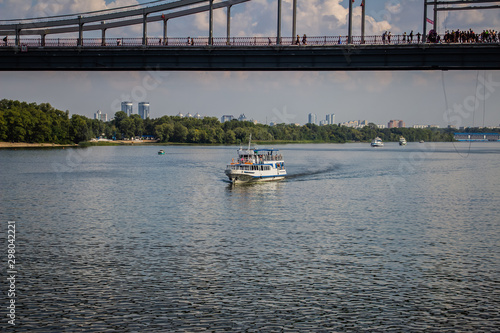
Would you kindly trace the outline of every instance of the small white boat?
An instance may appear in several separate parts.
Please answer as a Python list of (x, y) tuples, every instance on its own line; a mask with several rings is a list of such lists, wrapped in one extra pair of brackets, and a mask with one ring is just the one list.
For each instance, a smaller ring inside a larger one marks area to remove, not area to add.
[(376, 138), (372, 140), (371, 145), (373, 147), (383, 147), (384, 145), (384, 144), (381, 138), (380, 137), (376, 137)]
[(165, 151), (162, 149), (158, 151), (158, 155), (165, 155)]
[(247, 149), (239, 148), (237, 158), (232, 160), (230, 164), (226, 166), (225, 173), (231, 182), (236, 183), (255, 181), (259, 181), (280, 180), (285, 178), (287, 174), (283, 158), (278, 149), (261, 149), (251, 148), (249, 139), (249, 144)]
[(407, 145), (407, 141), (406, 140), (402, 135), (399, 140), (399, 144), (400, 146), (404, 146)]

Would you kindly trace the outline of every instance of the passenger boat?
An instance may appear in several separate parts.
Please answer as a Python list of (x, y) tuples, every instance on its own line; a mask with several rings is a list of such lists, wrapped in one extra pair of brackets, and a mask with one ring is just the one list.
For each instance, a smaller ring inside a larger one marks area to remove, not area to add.
[(158, 155), (165, 155), (165, 152), (162, 148), (159, 152), (158, 150)]
[(404, 146), (407, 145), (407, 141), (406, 140), (402, 135), (399, 140), (399, 144), (400, 146)]
[(381, 138), (380, 137), (376, 137), (376, 138), (372, 140), (371, 145), (373, 147), (383, 147), (384, 145), (384, 143), (383, 143)]
[(249, 144), (247, 149), (239, 148), (237, 159), (233, 159), (230, 164), (226, 166), (225, 173), (231, 182), (236, 183), (255, 181), (264, 181), (284, 179), (287, 174), (283, 158), (278, 149), (261, 149), (251, 148), (249, 139)]

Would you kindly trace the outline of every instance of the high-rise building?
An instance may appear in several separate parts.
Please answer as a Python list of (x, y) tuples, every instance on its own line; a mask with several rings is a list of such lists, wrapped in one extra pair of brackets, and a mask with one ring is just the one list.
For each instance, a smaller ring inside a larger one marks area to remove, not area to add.
[(247, 119), (245, 115), (246, 114), (240, 114), (239, 118), (237, 119), (240, 121), (246, 121)]
[(100, 120), (106, 122), (107, 120), (107, 114), (103, 114), (99, 109), (95, 114), (94, 112), (94, 119)]
[(146, 119), (150, 117), (150, 106), (149, 102), (140, 102), (138, 105), (138, 111), (141, 118), (145, 120)]
[(388, 123), (387, 127), (390, 128), (404, 128), (405, 126), (405, 125), (404, 121), (400, 120), (390, 120)]
[(333, 113), (331, 114), (327, 114), (326, 116), (326, 120), (327, 124), (331, 125), (334, 124), (335, 124), (335, 114)]
[(317, 118), (316, 114), (310, 113), (309, 112), (308, 119), (308, 123), (315, 124), (317, 124)]
[(223, 115), (221, 118), (221, 123), (223, 123), (227, 121), (230, 121), (234, 119), (234, 116), (232, 115)]
[(125, 112), (129, 117), (133, 112), (133, 103), (131, 102), (126, 101), (121, 103), (121, 111)]

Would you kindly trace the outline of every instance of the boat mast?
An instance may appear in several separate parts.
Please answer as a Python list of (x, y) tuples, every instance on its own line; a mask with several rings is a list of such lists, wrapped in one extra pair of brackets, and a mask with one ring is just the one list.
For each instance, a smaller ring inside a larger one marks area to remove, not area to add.
[(251, 147), (251, 134), (250, 132), (249, 138), (248, 151), (250, 151)]

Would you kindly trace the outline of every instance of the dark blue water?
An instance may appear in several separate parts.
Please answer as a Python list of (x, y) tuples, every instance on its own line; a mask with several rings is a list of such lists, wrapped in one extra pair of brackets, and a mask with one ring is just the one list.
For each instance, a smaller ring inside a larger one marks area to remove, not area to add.
[(280, 145), (290, 175), (286, 181), (234, 186), (227, 183), (223, 168), (235, 156), (237, 147), (163, 147), (168, 155), (157, 156), (158, 147), (96, 147), (84, 149), (0, 150), (0, 212), (3, 267), (7, 265), (7, 220), (16, 222), (17, 295), (16, 327), (7, 324), (8, 283), (2, 284), (2, 331), (94, 331), (195, 332), (200, 331), (313, 332), (493, 332), (500, 326), (500, 143), (491, 143), (431, 144), (410, 143), (405, 147), (389, 143), (380, 149), (364, 144)]

